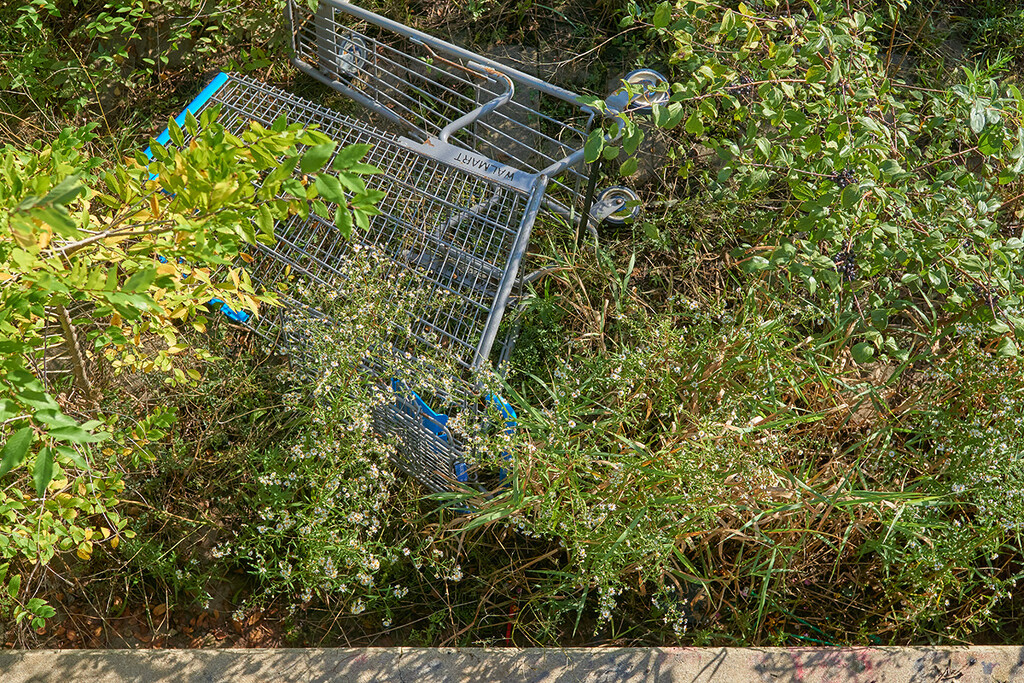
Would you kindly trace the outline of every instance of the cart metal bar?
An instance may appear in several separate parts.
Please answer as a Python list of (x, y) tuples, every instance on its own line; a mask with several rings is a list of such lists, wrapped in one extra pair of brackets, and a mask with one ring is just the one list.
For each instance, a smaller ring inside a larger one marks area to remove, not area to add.
[(515, 91), (514, 82), (502, 73), (503, 79), (507, 86), (506, 91), (495, 98), (452, 122), (438, 133), (438, 139), (447, 143), (451, 135), (480, 119), (496, 109), (508, 103), (512, 98)]
[[(329, 77), (301, 62), (301, 60), (296, 60), (300, 67), (308, 74), (320, 81), (344, 94), (368, 109), (388, 118), (391, 122), (412, 130), (420, 134), (425, 138), (430, 136), (427, 131), (404, 118), (389, 108), (380, 106), (380, 103), (358, 91), (350, 88), (341, 81)], [(404, 109), (405, 107), (396, 101), (394, 105)]]
[[(406, 104), (382, 90), (376, 90), (376, 96), (385, 101), (378, 101), (351, 87), (343, 81), (329, 76), (296, 57), (295, 62), (308, 74), (325, 84), (344, 94), (368, 109), (386, 117), (393, 122), (410, 129), (425, 138), (435, 134), (443, 140), (448, 140), (443, 135), (446, 130), (448, 136), (474, 122), (482, 126), (491, 134), (514, 144), (521, 145), (513, 136), (482, 119), (483, 115), (494, 109), (479, 113), (471, 120), (456, 126), (450, 124), (444, 128), (431, 132), (417, 125), (410, 119), (397, 114), (395, 110), (399, 110), (415, 117), (415, 112)], [(521, 105), (509, 99), (501, 104), (515, 109), (519, 108), (540, 119), (568, 130), (581, 137), (585, 137), (584, 131), (568, 125), (544, 114)], [(576, 148), (531, 127), (528, 132), (567, 153)], [(438, 81), (419, 75), (423, 80), (454, 98), (472, 103), (471, 99)], [(370, 77), (365, 68), (353, 66), (353, 70), (359, 74), (354, 80), (367, 84)], [(497, 153), (509, 155), (509, 151), (483, 138), (480, 143)], [(425, 90), (410, 82), (403, 85), (420, 96), (431, 96)], [(531, 149), (531, 152), (554, 164), (557, 158), (539, 149)], [(383, 54), (377, 54), (376, 58), (400, 69), (400, 64)], [(457, 112), (462, 111), (443, 100), (434, 99), (436, 104)], [(384, 49), (391, 49), (385, 44), (369, 39), (376, 45)], [(462, 80), (467, 84), (472, 84), (467, 80)], [(518, 124), (522, 129), (527, 127)]]
[[(523, 258), (526, 252), (531, 232), (540, 208), (548, 183), (548, 177), (542, 174), (538, 177), (532, 194), (524, 212), (516, 240), (512, 248), (509, 260), (494, 300), (494, 304), (481, 336), (479, 349), (492, 348), (507, 305), (510, 293), (517, 278)], [(473, 361), (473, 369), (480, 369), (489, 359), (478, 351)]]

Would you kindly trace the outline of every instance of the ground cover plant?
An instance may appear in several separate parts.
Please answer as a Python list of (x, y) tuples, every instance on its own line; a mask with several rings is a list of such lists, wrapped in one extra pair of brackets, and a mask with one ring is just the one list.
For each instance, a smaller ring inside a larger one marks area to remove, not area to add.
[[(608, 177), (639, 186), (645, 204), (637, 222), (578, 246), (571, 227), (551, 219), (536, 228), (530, 257), (547, 271), (525, 299), (520, 339), (504, 378), (486, 377), (521, 413), (515, 433), (456, 424), (494, 466), (511, 455), (508, 484), (494, 495), (431, 495), (393, 468), (366, 412), (381, 396), (352, 367), (381, 342), (371, 333), (402, 314), (382, 299), (370, 256), (355, 265), (352, 288), (329, 297), (346, 324), (308, 337), (320, 373), (311, 378), (215, 316), (193, 317), (210, 293), (139, 276), (155, 246), (86, 254), (87, 265), (45, 260), (50, 229), (81, 230), (84, 215), (150, 210), (143, 171), (114, 170), (124, 143), (103, 130), (58, 132), (62, 121), (99, 109), (102, 97), (66, 92), (39, 66), (6, 62), (5, 174), (28, 187), (3, 196), (4, 288), (9, 320), (3, 462), (5, 616), (10, 643), (314, 644), (870, 644), (1019, 642), (1022, 566), (1024, 386), (1019, 379), (1024, 140), (1019, 7), (995, 1), (927, 9), (902, 2), (684, 2), (604, 3), (598, 16), (575, 4), (475, 2), (462, 11), (430, 3), (377, 9), (487, 42), (558, 36), (613, 71), (654, 65), (668, 74), (670, 102), (628, 126), (621, 144), (587, 146)], [(44, 373), (30, 360), (45, 357), (46, 322), (80, 333), (86, 356), (101, 356), (112, 327), (150, 324), (124, 339), (154, 346), (92, 377), (92, 397), (71, 362)], [(281, 60), (282, 40), (261, 8), (237, 7), (238, 16), (260, 25), (251, 41), (224, 37), (203, 56), (262, 72)], [(111, 70), (115, 59), (80, 62), (95, 81), (141, 83), (140, 92), (189, 72), (188, 62)], [(54, 23), (59, 9), (38, 2), (21, 11), (3, 39), (11, 50), (40, 31), (86, 40)], [(145, 311), (170, 296), (202, 330), (169, 326)], [(75, 274), (114, 261), (114, 288), (76, 286)], [(255, 130), (247, 144), (286, 149), (305, 133)], [(262, 199), (242, 194), (221, 209), (256, 218)], [(216, 165), (229, 154), (211, 140), (214, 167), (232, 179), (260, 170)], [(107, 311), (109, 292), (152, 298)], [(110, 170), (106, 202), (83, 189)], [(315, 87), (277, 66), (276, 76), (316, 94)], [(229, 245), (254, 239), (223, 222)], [(450, 381), (451, 372), (436, 358), (434, 382)], [(65, 327), (49, 311), (70, 310)], [(604, 83), (583, 84), (603, 96)]]

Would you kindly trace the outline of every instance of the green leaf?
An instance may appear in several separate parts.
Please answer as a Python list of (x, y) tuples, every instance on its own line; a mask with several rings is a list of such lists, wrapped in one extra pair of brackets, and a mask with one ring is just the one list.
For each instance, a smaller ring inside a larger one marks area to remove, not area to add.
[(808, 68), (805, 78), (806, 82), (811, 83), (816, 83), (822, 81), (828, 73), (828, 71), (824, 66), (815, 64)]
[(85, 191), (85, 187), (78, 175), (72, 175), (65, 178), (57, 185), (50, 190), (42, 199), (40, 203), (49, 204), (56, 204), (63, 205), (72, 201)]
[(755, 145), (764, 159), (770, 161), (771, 159), (771, 154), (772, 146), (767, 138), (760, 137), (755, 140)]
[(979, 137), (978, 147), (980, 152), (985, 155), (990, 156), (998, 154), (1002, 149), (1002, 137), (998, 134), (999, 129), (994, 127), (989, 127), (983, 131)]
[(184, 137), (182, 131), (177, 122), (174, 119), (170, 119), (168, 126), (168, 131), (170, 140), (177, 148), (183, 148), (185, 145)]
[(315, 185), (317, 191), (320, 197), (327, 201), (342, 205), (347, 203), (345, 192), (337, 178), (327, 174), (321, 173), (316, 176)]
[(637, 171), (637, 161), (636, 157), (630, 157), (621, 165), (619, 173), (623, 177), (631, 175)]
[(272, 186), (282, 182), (286, 179), (294, 179), (290, 177), (297, 165), (299, 160), (299, 156), (289, 156), (284, 159), (279, 166), (272, 171), (267, 177), (264, 182), (265, 186)]
[(290, 177), (283, 180), (281, 184), (282, 190), (292, 195), (301, 199), (305, 199), (306, 193), (306, 189), (299, 179), (292, 177)]
[(336, 170), (348, 170), (355, 164), (361, 160), (372, 148), (370, 144), (361, 143), (347, 146), (341, 149), (333, 161), (332, 168)]
[(723, 15), (718, 31), (719, 34), (726, 34), (735, 27), (736, 23), (735, 15), (731, 9), (726, 9)]
[(45, 408), (35, 411), (34, 416), (37, 421), (44, 423), (50, 428), (70, 426), (78, 426), (75, 420), (58, 409)]
[(350, 237), (352, 230), (352, 216), (346, 205), (341, 205), (336, 208), (335, 215), (335, 225), (340, 232), (347, 238)]
[(37, 207), (31, 214), (51, 227), (60, 235), (66, 237), (73, 238), (78, 236), (78, 232), (72, 219), (63, 205), (46, 205)]
[(8, 472), (22, 463), (28, 450), (34, 439), (34, 431), (31, 426), (27, 426), (14, 433), (7, 442), (2, 452), (0, 452), (0, 478)]
[(852, 356), (855, 361), (860, 364), (869, 362), (874, 358), (875, 349), (873, 345), (867, 342), (862, 342), (855, 344), (852, 348)]
[(589, 135), (584, 148), (586, 163), (591, 163), (599, 159), (604, 145), (604, 135), (602, 130), (598, 128), (592, 131)]
[(853, 183), (845, 188), (842, 192), (841, 198), (843, 207), (846, 209), (851, 209), (859, 202), (862, 196), (861, 190), (857, 184)]
[(747, 37), (744, 46), (745, 49), (754, 50), (760, 43), (763, 38), (763, 35), (755, 22), (749, 21), (750, 22), (745, 22), (748, 30)]
[(55, 439), (75, 443), (94, 443), (102, 441), (106, 439), (108, 435), (99, 435), (93, 434), (76, 425), (49, 429), (48, 434)]
[(902, 169), (897, 161), (892, 159), (886, 159), (879, 164), (879, 168), (884, 175), (889, 179), (899, 173), (902, 173)]
[[(73, 463), (80, 469), (84, 471), (90, 470), (89, 469), (88, 461), (74, 449), (66, 446), (58, 446), (56, 450), (58, 454), (69, 460)], [(110, 436), (105, 434), (105, 437)]]
[(48, 447), (44, 447), (38, 454), (33, 473), (33, 478), (37, 495), (40, 499), (44, 496), (47, 486), (51, 480), (53, 475), (53, 450)]
[(371, 175), (384, 173), (382, 169), (376, 166), (359, 162), (353, 164), (347, 169), (350, 173), (354, 173), (364, 175)]
[(876, 329), (885, 330), (889, 324), (889, 319), (888, 312), (884, 309), (875, 309), (870, 312), (870, 317), (872, 324)]
[[(666, 106), (658, 105), (654, 105), (652, 112), (652, 116), (655, 124), (659, 127), (669, 130), (673, 128), (681, 122), (686, 111), (680, 102), (671, 102)], [(628, 144), (624, 142), (624, 145), (631, 154), (635, 149), (635, 144), (630, 151)]]
[(1010, 336), (1005, 336), (1000, 342), (997, 348), (997, 355), (1000, 357), (1018, 357), (1018, 348), (1014, 341)]
[(304, 173), (311, 173), (320, 170), (331, 156), (336, 146), (335, 142), (330, 142), (310, 147), (302, 157), (300, 164), (300, 170)]
[(667, 27), (671, 19), (671, 9), (668, 2), (661, 2), (656, 8), (653, 15), (652, 22), (656, 29), (663, 29)]
[(789, 44), (781, 44), (777, 46), (776, 52), (775, 63), (779, 66), (785, 66), (794, 55), (794, 47)]
[(350, 172), (339, 172), (335, 177), (342, 187), (349, 192), (356, 194), (361, 194), (366, 192), (365, 181), (357, 174)]
[(159, 142), (154, 138), (151, 138), (149, 142), (150, 150), (153, 156), (156, 161), (165, 161), (168, 157), (168, 153), (164, 145)]
[(10, 578), (7, 588), (7, 593), (11, 599), (16, 599), (21, 585), (21, 574), (16, 574)]
[(185, 122), (185, 128), (192, 137), (197, 136), (199, 125), (195, 117), (191, 111), (186, 110)]
[(698, 137), (704, 134), (705, 129), (698, 112), (694, 111), (687, 120), (684, 127), (687, 132)]
[(356, 225), (364, 231), (369, 229), (369, 215), (366, 211), (357, 208), (353, 208), (352, 213), (353, 219)]
[(771, 267), (771, 263), (767, 258), (760, 256), (754, 256), (740, 264), (743, 271), (750, 273), (756, 273), (767, 269)]
[(972, 106), (969, 117), (969, 125), (972, 131), (976, 134), (980, 133), (985, 126), (986, 121), (985, 110), (985, 106), (979, 101), (975, 101)]
[(147, 267), (135, 273), (127, 280), (122, 288), (122, 291), (136, 293), (148, 289), (155, 279), (156, 275), (156, 270), (152, 267)]
[[(638, 127), (634, 127), (632, 131), (628, 131), (622, 138), (622, 149), (629, 155), (634, 154), (638, 148), (640, 144), (644, 139), (645, 135), (642, 129)], [(680, 120), (682, 113), (682, 109), (680, 105)]]
[[(10, 399), (0, 399), (0, 422), (4, 422), (17, 415), (21, 414), (21, 409)], [(13, 345), (12, 350), (4, 349), (0, 352), (5, 353), (16, 353), (23, 348), (21, 345)]]
[(257, 222), (261, 232), (269, 237), (273, 237), (273, 231), (274, 221), (269, 208), (266, 204), (260, 204), (258, 211)]

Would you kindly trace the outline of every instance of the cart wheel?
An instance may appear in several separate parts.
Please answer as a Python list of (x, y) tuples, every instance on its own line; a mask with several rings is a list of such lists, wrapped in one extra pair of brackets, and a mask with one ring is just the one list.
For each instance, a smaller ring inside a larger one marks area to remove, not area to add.
[(639, 86), (640, 94), (631, 95), (627, 109), (634, 112), (649, 113), (655, 104), (664, 105), (669, 102), (669, 95), (666, 91), (656, 89), (668, 81), (661, 73), (652, 69), (639, 69), (629, 73), (623, 78), (623, 82), (634, 87)]
[(601, 219), (604, 224), (612, 226), (622, 226), (639, 215), (640, 207), (638, 195), (631, 189), (621, 186), (613, 186), (603, 190), (596, 195), (594, 205), (595, 209), (603, 209), (600, 213), (610, 212)]
[(341, 38), (337, 45), (338, 53), (337, 70), (339, 75), (352, 79), (356, 78), (366, 63), (368, 51), (365, 42), (361, 36), (354, 34), (350, 34)]

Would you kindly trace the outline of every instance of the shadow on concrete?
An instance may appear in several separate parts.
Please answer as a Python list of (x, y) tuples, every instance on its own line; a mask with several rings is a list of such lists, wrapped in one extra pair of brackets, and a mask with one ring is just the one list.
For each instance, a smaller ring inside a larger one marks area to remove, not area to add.
[(809, 648), (765, 648), (756, 662), (752, 662), (751, 667), (760, 679), (783, 683), (793, 682), (812, 683), (819, 681), (840, 681), (844, 683), (882, 683), (886, 681), (898, 681), (908, 683), (933, 683), (939, 681), (1012, 681), (1024, 679), (1024, 647), (993, 647), (947, 648), (915, 647)]
[(1024, 647), (976, 647), (972, 648), (752, 648), (522, 649), (422, 649), (410, 648), (226, 650), (100, 650), (0, 652), (0, 680), (4, 683), (66, 683), (73, 681), (164, 683), (176, 682), (245, 683), (260, 681), (318, 683), (331, 681), (425, 683), (484, 681), (523, 683), (630, 683), (634, 682), (725, 683), (756, 681), (776, 683), (919, 683), (945, 681), (964, 683), (1024, 680)]
[(6, 683), (65, 683), (71, 680), (154, 683), (188, 681), (217, 683), (259, 681), (320, 683), (329, 681), (435, 683), (473, 681), (520, 681), (526, 683), (565, 683), (580, 681), (599, 683), (663, 680), (674, 680), (661, 668), (673, 658), (663, 650), (590, 650), (414, 649), (303, 650), (297, 649), (261, 650), (181, 650), (33, 651), (0, 653), (0, 679)]

